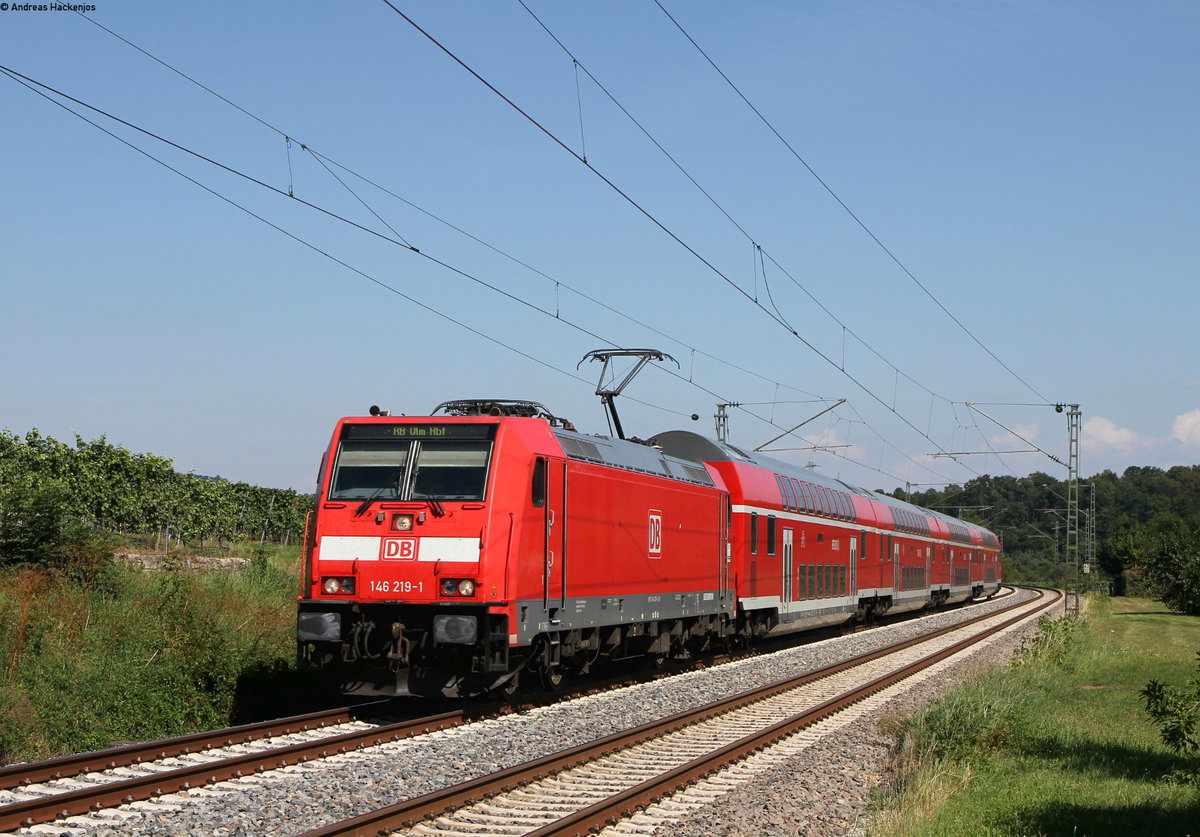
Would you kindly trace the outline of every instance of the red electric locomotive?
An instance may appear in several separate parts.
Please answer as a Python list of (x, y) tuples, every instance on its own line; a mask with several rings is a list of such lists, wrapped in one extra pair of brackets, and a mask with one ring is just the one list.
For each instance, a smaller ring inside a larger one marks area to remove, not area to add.
[(298, 657), (302, 666), (329, 669), (350, 693), (464, 695), (515, 689), (520, 678), (535, 677), (549, 688), (600, 660), (632, 656), (679, 657), (735, 639), (801, 629), (994, 593), (999, 585), (999, 542), (984, 529), (688, 432), (672, 431), (644, 442), (585, 435), (534, 402), (485, 400), (444, 403), (429, 417), (374, 416), (340, 419), (321, 468), (314, 514), (306, 534), (298, 617)]

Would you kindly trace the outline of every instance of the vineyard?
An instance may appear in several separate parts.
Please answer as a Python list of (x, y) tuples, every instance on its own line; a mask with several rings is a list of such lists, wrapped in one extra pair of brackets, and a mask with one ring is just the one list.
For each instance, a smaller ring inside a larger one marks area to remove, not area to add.
[[(293, 669), (296, 570), (302, 531), (312, 497), (175, 471), (169, 458), (131, 452), (101, 439), (64, 444), (33, 431), (22, 436), (0, 431), (0, 763), (96, 749), (121, 741), (150, 739), (225, 726), (276, 714), (309, 710), (310, 682)], [(165, 561), (157, 571), (113, 559), (119, 551), (179, 555), (239, 553), (250, 560), (232, 563), (221, 572), (190, 572), (185, 562)]]
[(101, 437), (89, 442), (77, 436), (74, 447), (40, 434), (35, 428), (21, 437), (7, 430), (0, 431), (0, 561), (46, 563), (46, 548), (99, 531), (164, 552), (175, 541), (197, 550), (218, 550), (238, 541), (294, 543), (300, 539), (312, 498), (289, 489), (271, 489), (175, 471), (171, 460), (150, 454), (134, 453)]

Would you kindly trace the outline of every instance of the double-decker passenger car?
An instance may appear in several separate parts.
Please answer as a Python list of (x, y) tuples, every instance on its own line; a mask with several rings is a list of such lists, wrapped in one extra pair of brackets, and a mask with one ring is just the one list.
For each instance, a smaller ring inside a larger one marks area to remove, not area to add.
[(483, 400), (449, 402), (427, 417), (370, 416), (340, 419), (322, 464), (315, 510), (306, 534), (298, 619), (298, 655), (302, 666), (328, 668), (350, 693), (462, 695), (509, 690), (530, 674), (552, 688), (568, 673), (585, 671), (598, 660), (632, 656), (679, 657), (730, 641), (931, 606), (995, 592), (1000, 582), (999, 543), (990, 531), (685, 431), (672, 431), (643, 442), (581, 434), (534, 402)]

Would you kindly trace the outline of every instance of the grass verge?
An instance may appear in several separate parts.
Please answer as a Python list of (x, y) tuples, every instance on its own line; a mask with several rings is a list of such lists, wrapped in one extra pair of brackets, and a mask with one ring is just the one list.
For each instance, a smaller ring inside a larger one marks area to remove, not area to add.
[(261, 551), (240, 571), (201, 573), (173, 570), (148, 571), (111, 562), (82, 578), (77, 574), (28, 567), (0, 570), (0, 763), (99, 749), (119, 742), (154, 739), (307, 710), (315, 698), (294, 668), (295, 559)]
[(943, 699), (913, 717), (893, 720), (889, 726), (897, 739), (898, 791), (881, 799), (870, 837), (998, 837), (1012, 835), (1155, 835), (1200, 835), (1200, 784), (1176, 778), (1191, 766), (1163, 744), (1139, 694), (1151, 678), (1182, 685), (1193, 675), (1195, 655), (1200, 646), (1200, 619), (1169, 613), (1158, 602), (1120, 598), (1094, 602), (1085, 621), (1043, 624), (1036, 641), (1026, 643), (1015, 665), (1004, 671), (986, 674), (950, 691)]

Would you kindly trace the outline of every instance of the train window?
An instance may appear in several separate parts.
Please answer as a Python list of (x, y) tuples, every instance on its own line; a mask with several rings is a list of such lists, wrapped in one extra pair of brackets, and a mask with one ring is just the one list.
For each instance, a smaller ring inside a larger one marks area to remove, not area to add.
[(810, 513), (815, 511), (815, 507), (812, 500), (808, 484), (800, 481), (798, 484), (800, 491), (801, 503), (803, 510)]
[(752, 511), (749, 518), (749, 548), (752, 555), (757, 554), (758, 544), (758, 514)]
[(781, 480), (785, 495), (788, 499), (791, 511), (798, 511), (800, 507), (799, 500), (795, 492), (793, 482), (788, 478), (782, 476)]
[(772, 515), (768, 515), (766, 525), (766, 551), (767, 555), (774, 555), (776, 547), (776, 518)]
[(538, 457), (535, 461), (532, 483), (531, 493), (532, 505), (535, 507), (544, 507), (546, 502), (546, 482), (547, 460), (543, 457)]
[(337, 455), (329, 497), (332, 501), (374, 498), (386, 500), (399, 498), (404, 481), (411, 443), (407, 441), (345, 441), (341, 443)]
[(422, 442), (417, 456), (411, 500), (483, 500), (491, 442), (457, 441), (441, 442)]
[(828, 488), (822, 486), (818, 486), (822, 508), (825, 515), (831, 517), (835, 517), (835, 511), (833, 506), (831, 494)]
[(785, 478), (778, 474), (774, 474), (780, 494), (782, 507), (786, 510), (791, 510), (793, 505), (790, 493), (790, 488), (786, 483)]

